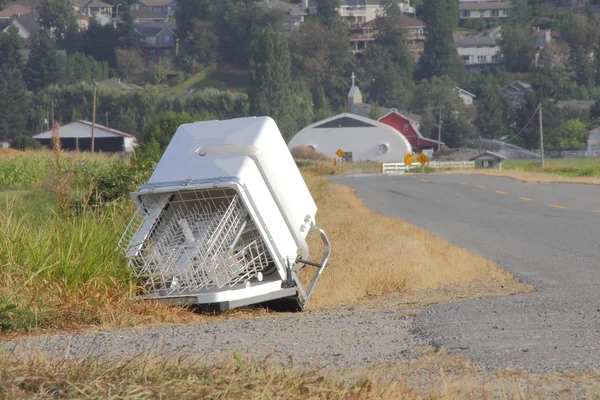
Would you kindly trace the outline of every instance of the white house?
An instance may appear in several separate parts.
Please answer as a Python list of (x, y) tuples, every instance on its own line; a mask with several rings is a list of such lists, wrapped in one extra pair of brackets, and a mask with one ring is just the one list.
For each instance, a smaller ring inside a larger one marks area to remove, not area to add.
[(458, 54), (463, 63), (467, 69), (482, 69), (494, 67), (500, 67), (502, 64), (502, 55), (499, 43), (500, 37), (484, 36), (482, 37), (457, 37), (454, 39)]
[(463, 102), (465, 106), (472, 106), (474, 102), (476, 95), (473, 94), (463, 89), (459, 88), (457, 88), (459, 96)]
[(461, 19), (507, 19), (509, 16), (509, 11), (512, 6), (510, 1), (505, 1), (491, 0), (493, 1), (460, 2), (459, 7)]
[(333, 158), (336, 157), (336, 153), (340, 148), (344, 153), (345, 161), (362, 162), (370, 161), (377, 162), (385, 162), (402, 161), (405, 154), (412, 151), (412, 147), (406, 138), (395, 129), (383, 123), (349, 113), (343, 113), (308, 126), (296, 134), (288, 144), (288, 148), (292, 149), (299, 146), (306, 146)]
[[(115, 153), (120, 152), (132, 152), (134, 149), (135, 137), (131, 135), (111, 128), (96, 124), (94, 128), (94, 145), (95, 151)], [(87, 151), (91, 150), (91, 145), (92, 123), (88, 121), (77, 120), (61, 126), (60, 130), (61, 146), (64, 150), (83, 151)], [(52, 140), (53, 130), (47, 130), (32, 137), (45, 147), (52, 147)]]
[(132, 9), (136, 9), (144, 8), (153, 12), (159, 15), (169, 17), (174, 17), (176, 9), (177, 4), (175, 0), (139, 0), (131, 6)]
[(600, 151), (600, 125), (589, 132), (588, 143), (588, 151)]
[[(341, 0), (337, 9), (339, 15), (346, 21), (355, 23), (356, 22), (367, 23), (384, 14), (384, 9), (381, 4), (381, 0)], [(314, 14), (318, 12), (316, 0), (301, 0), (301, 8), (310, 14)], [(414, 16), (415, 12), (415, 8), (410, 5), (410, 0), (404, 1), (397, 1), (397, 4), (403, 14), (409, 14)]]

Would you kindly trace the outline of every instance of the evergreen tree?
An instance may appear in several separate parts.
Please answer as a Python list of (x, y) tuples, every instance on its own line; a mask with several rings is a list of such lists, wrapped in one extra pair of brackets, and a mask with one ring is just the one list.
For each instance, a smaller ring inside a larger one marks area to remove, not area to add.
[(215, 21), (216, 8), (218, 4), (213, 0), (178, 0), (175, 17), (176, 21), (178, 37), (185, 41), (190, 35), (193, 30), (195, 21)]
[(382, 2), (385, 12), (384, 16), (378, 17), (376, 23), (377, 34), (375, 38), (375, 45), (383, 49), (389, 56), (390, 61), (395, 64), (396, 68), (402, 76), (402, 79), (405, 85), (409, 86), (412, 82), (414, 66), (412, 57), (408, 49), (406, 42), (406, 35), (405, 29), (399, 24), (399, 17), (402, 15), (396, 3), (389, 0)]
[(24, 134), (26, 128), (27, 118), (29, 111), (30, 98), (25, 87), (21, 72), (17, 68), (7, 69), (2, 68), (0, 72), (0, 137), (11, 138)]
[(420, 60), (419, 68), (416, 72), (417, 79), (426, 79), (436, 76), (448, 75), (456, 81), (460, 80), (463, 67), (458, 55), (454, 41), (453, 35), (458, 23), (458, 2), (455, 0), (424, 0), (423, 5), (423, 19), (428, 28), (428, 32), (423, 54)]
[(116, 65), (116, 56), (115, 51), (118, 44), (119, 35), (116, 29), (110, 24), (102, 26), (96, 21), (92, 20), (88, 28), (83, 35), (83, 40), (82, 49), (84, 53), (93, 57), (97, 60), (107, 62), (110, 67), (114, 68)]
[(314, 91), (312, 98), (313, 98), (314, 110), (316, 120), (322, 120), (327, 118), (331, 116), (332, 112), (329, 100), (328, 99), (322, 86), (318, 86)]
[(119, 47), (125, 49), (134, 50), (140, 48), (141, 44), (141, 36), (135, 28), (134, 23), (134, 19), (130, 9), (126, 8), (125, 12), (121, 16), (122, 20), (122, 24), (118, 27), (118, 39), (117, 43)]
[(270, 116), (278, 123), (283, 133), (288, 136), (294, 134), (292, 121), (294, 111), (291, 106), (292, 93), (291, 74), (291, 59), (286, 40), (282, 35), (269, 28), (263, 30), (253, 43), (251, 50), (249, 99), (251, 113), (258, 116)]
[(502, 88), (492, 82), (487, 82), (479, 89), (480, 95), (477, 99), (477, 115), (474, 122), (479, 134), (484, 138), (497, 139), (505, 135), (506, 128), (506, 118), (504, 110), (506, 109), (505, 101), (502, 95)]
[[(348, 34), (348, 29), (339, 21), (328, 27), (324, 27), (316, 21), (309, 21), (303, 24), (299, 30), (291, 34), (289, 38), (289, 45), (292, 58), (292, 70), (294, 76), (305, 80), (316, 99), (318, 91), (322, 90), (327, 98), (330, 107), (336, 109), (345, 106), (348, 89), (348, 78), (352, 71), (356, 71), (354, 65), (356, 61), (350, 50)], [(322, 114), (318, 107), (315, 108), (317, 114)]]
[(51, 32), (56, 40), (59, 41), (65, 40), (70, 32), (75, 32), (78, 30), (77, 21), (73, 7), (69, 0), (42, 0), (38, 9), (40, 22), (47, 32)]
[(22, 69), (23, 60), (19, 52), (24, 46), (24, 42), (20, 35), (18, 29), (11, 24), (5, 33), (0, 33), (0, 71), (15, 69)]
[(323, 26), (330, 26), (334, 22), (338, 15), (336, 10), (339, 6), (339, 0), (317, 0), (316, 2), (318, 15), (318, 19)]
[(531, 38), (531, 29), (527, 26), (516, 26), (514, 27), (509, 25), (503, 28), (503, 34), (500, 42), (500, 46), (504, 59), (504, 63), (507, 70), (511, 72), (528, 72), (532, 66), (532, 62), (535, 51), (534, 44)]
[(365, 88), (369, 95), (369, 99), (387, 107), (404, 108), (410, 93), (406, 84), (405, 74), (393, 60), (392, 55), (385, 47), (375, 45), (370, 47), (367, 51), (365, 58)]
[(31, 46), (31, 52), (26, 64), (24, 77), (29, 89), (36, 92), (50, 85), (60, 83), (64, 78), (64, 71), (65, 61), (63, 57), (57, 53), (56, 47), (54, 42), (47, 33), (41, 33), (38, 37), (33, 40)]

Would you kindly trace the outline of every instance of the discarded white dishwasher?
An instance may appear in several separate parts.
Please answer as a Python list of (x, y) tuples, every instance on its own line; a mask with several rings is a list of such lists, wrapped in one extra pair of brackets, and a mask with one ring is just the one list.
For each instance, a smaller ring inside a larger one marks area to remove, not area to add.
[[(130, 265), (137, 274), (145, 290), (144, 298), (164, 299), (175, 304), (198, 304), (222, 311), (241, 306), (275, 300), (291, 300), (300, 310), (304, 308), (327, 264), (330, 253), (330, 243), (324, 231), (315, 225), (316, 205), (274, 121), (266, 116), (222, 121), (209, 121), (181, 125), (174, 136), (148, 182), (130, 196), (138, 208), (119, 243)], [(324, 244), (323, 257), (317, 262), (312, 262), (306, 239), (309, 232), (318, 232)], [(307, 290), (300, 282), (298, 272), (306, 266), (317, 267)]]

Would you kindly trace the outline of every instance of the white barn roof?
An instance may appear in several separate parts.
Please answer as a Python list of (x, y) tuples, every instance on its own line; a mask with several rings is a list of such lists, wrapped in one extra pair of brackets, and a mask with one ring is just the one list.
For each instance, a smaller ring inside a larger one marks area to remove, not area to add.
[(333, 158), (337, 150), (341, 148), (344, 152), (352, 153), (352, 161), (375, 161), (380, 162), (401, 161), (406, 153), (412, 152), (412, 147), (406, 138), (395, 129), (383, 123), (349, 113), (344, 113), (315, 123), (303, 129), (294, 136), (287, 146), (291, 149), (300, 146), (307, 146), (313, 148), (317, 151)]
[[(60, 138), (91, 138), (92, 123), (88, 121), (77, 120), (60, 127)], [(97, 138), (116, 137), (135, 138), (132, 135), (110, 128), (97, 124), (96, 123), (94, 131), (94, 137)], [(52, 139), (53, 130), (48, 130), (33, 136), (34, 139)]]

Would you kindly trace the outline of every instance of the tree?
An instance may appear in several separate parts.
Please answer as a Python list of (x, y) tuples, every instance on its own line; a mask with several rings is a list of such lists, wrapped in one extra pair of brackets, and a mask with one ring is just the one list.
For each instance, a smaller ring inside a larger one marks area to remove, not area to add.
[(15, 69), (21, 69), (23, 66), (22, 58), (19, 52), (25, 45), (24, 41), (19, 34), (18, 28), (11, 24), (5, 33), (0, 33), (0, 71)]
[(505, 110), (507, 109), (502, 93), (502, 88), (498, 85), (488, 81), (482, 86), (480, 91), (481, 95), (477, 99), (477, 115), (474, 122), (478, 132), (483, 138), (496, 139), (500, 138), (506, 134), (507, 120)]
[(250, 77), (250, 86), (248, 92), (250, 101), (251, 113), (255, 115), (270, 116), (280, 125), (280, 129), (288, 136), (294, 133), (289, 130), (294, 125), (290, 122), (293, 118), (291, 103), (292, 94), (291, 75), (291, 59), (286, 40), (282, 35), (269, 28), (263, 30), (253, 43), (251, 48)]
[(125, 12), (121, 15), (122, 23), (117, 30), (118, 34), (118, 38), (117, 43), (120, 48), (131, 50), (135, 50), (140, 48), (141, 44), (141, 36), (135, 28), (134, 23), (134, 19), (130, 9), (126, 8)]
[(377, 101), (371, 105), (371, 109), (369, 114), (369, 118), (376, 121), (377, 120), (379, 119), (379, 105)]
[(453, 35), (458, 23), (458, 2), (454, 0), (424, 0), (423, 9), (423, 19), (428, 28), (428, 32), (423, 54), (420, 59), (419, 68), (416, 72), (417, 79), (428, 79), (434, 76), (438, 76), (447, 75), (458, 82), (460, 79), (463, 67), (458, 55), (454, 41)]
[(132, 76), (137, 73), (144, 71), (144, 65), (142, 57), (138, 51), (134, 50), (128, 50), (120, 49), (116, 51), (116, 61), (117, 67), (120, 72), (123, 76), (127, 78)]
[(66, 80), (69, 82), (85, 82), (90, 83), (95, 79), (100, 81), (108, 78), (108, 67), (107, 63), (98, 61), (92, 57), (81, 53), (75, 53), (68, 56), (66, 66)]
[(375, 45), (370, 47), (367, 51), (365, 59), (365, 88), (369, 94), (369, 99), (387, 107), (404, 108), (410, 93), (405, 82), (405, 75), (398, 65), (393, 61), (391, 53), (387, 51), (384, 47)]
[(299, 30), (291, 34), (289, 38), (289, 46), (292, 59), (292, 67), (293, 75), (304, 80), (313, 93), (314, 98), (320, 90), (327, 97), (329, 106), (336, 109), (344, 106), (348, 89), (348, 79), (354, 68), (355, 59), (350, 50), (347, 28), (339, 21), (326, 28), (317, 22), (309, 20), (303, 24)]
[(534, 43), (531, 39), (531, 29), (527, 26), (512, 26), (508, 25), (503, 28), (503, 35), (499, 45), (504, 58), (504, 63), (508, 71), (513, 72), (527, 72), (531, 69), (533, 56), (535, 51)]
[(102, 26), (96, 21), (92, 20), (87, 30), (84, 32), (83, 37), (82, 49), (84, 53), (93, 57), (99, 61), (104, 61), (108, 63), (109, 67), (114, 68), (116, 65), (116, 58), (115, 49), (117, 48), (119, 35), (113, 26), (109, 24)]
[(162, 154), (168, 145), (180, 125), (193, 122), (200, 120), (198, 116), (193, 116), (185, 112), (179, 113), (168, 111), (160, 114), (145, 128), (143, 133), (140, 137), (140, 148), (143, 150), (154, 144), (158, 146)]
[(33, 40), (31, 46), (31, 52), (25, 68), (24, 75), (28, 88), (33, 91), (37, 91), (52, 84), (60, 83), (64, 78), (64, 73), (65, 61), (63, 57), (57, 53), (54, 41), (45, 33), (41, 33), (38, 37)]
[(30, 98), (25, 88), (25, 84), (19, 70), (15, 68), (11, 69), (3, 69), (0, 73), (0, 137), (12, 138), (21, 135), (25, 132), (29, 108)]
[(165, 81), (165, 80), (167, 76), (167, 72), (165, 68), (160, 65), (156, 65), (152, 66), (148, 72), (148, 77), (151, 84), (157, 85)]
[(75, 32), (78, 30), (77, 21), (73, 7), (69, 0), (42, 0), (38, 9), (40, 22), (42, 26), (47, 31), (51, 32), (58, 41), (65, 40), (70, 32)]
[(27, 136), (21, 135), (14, 138), (11, 143), (11, 148), (18, 150), (22, 150), (22, 151), (30, 149), (34, 150), (41, 149), (41, 144), (36, 140)]
[(184, 42), (184, 46), (186, 49), (186, 54), (194, 58), (195, 62), (205, 65), (209, 65), (217, 60), (219, 40), (215, 32), (215, 27), (213, 22), (203, 21), (194, 21), (192, 30), (189, 37)]
[(179, 0), (177, 3), (176, 13), (175, 20), (176, 18), (177, 31), (178, 35), (182, 40), (186, 40), (192, 33), (195, 22), (200, 20), (207, 21), (215, 21), (217, 2), (210, 0)]
[(421, 125), (421, 129), (425, 136), (437, 138), (438, 133), (440, 114), (442, 122), (442, 140), (448, 146), (452, 147), (461, 145), (473, 137), (474, 133), (472, 128), (466, 117), (464, 104), (458, 93), (456, 85), (450, 77), (446, 76), (441, 76), (422, 81), (418, 84), (413, 93), (412, 106), (412, 110), (422, 110), (422, 114), (423, 120)]
[(376, 34), (374, 44), (369, 46), (366, 53), (364, 66), (366, 79), (365, 86), (369, 94), (370, 100), (389, 107), (403, 108), (409, 98), (408, 91), (413, 85), (413, 62), (406, 43), (404, 28), (399, 23), (400, 12), (393, 2), (384, 2), (385, 15), (376, 19)]
[(330, 26), (334, 22), (338, 15), (337, 12), (337, 8), (339, 8), (339, 0), (317, 0), (316, 2), (319, 22), (324, 26)]
[(549, 137), (547, 148), (551, 150), (580, 150), (586, 148), (588, 136), (589, 133), (586, 124), (578, 119), (569, 119), (561, 123), (555, 133)]

